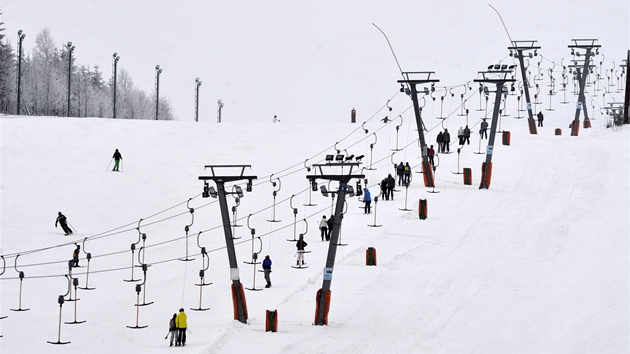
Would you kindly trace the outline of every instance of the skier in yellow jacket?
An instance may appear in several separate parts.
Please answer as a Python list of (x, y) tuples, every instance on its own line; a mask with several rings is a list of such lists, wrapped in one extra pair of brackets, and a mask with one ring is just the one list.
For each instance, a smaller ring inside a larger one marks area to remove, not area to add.
[(176, 325), (178, 333), (176, 342), (176, 346), (185, 346), (186, 340), (187, 320), (187, 316), (185, 313), (183, 308), (179, 308), (179, 313), (176, 318)]

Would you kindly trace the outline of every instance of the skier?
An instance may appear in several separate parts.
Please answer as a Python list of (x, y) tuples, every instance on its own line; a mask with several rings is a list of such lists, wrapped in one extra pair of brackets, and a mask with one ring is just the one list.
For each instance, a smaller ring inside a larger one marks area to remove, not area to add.
[(119, 149), (116, 149), (113, 155), (114, 162), (114, 167), (112, 171), (119, 171), (119, 165), (120, 161), (122, 158), (122, 156), (118, 150)]
[(58, 216), (55, 223), (55, 227), (57, 227), (58, 224), (60, 224), (66, 236), (73, 233), (73, 231), (68, 227), (67, 220), (66, 216), (64, 215), (60, 212), (58, 212)]
[(428, 154), (429, 162), (430, 162), (433, 167), (434, 165), (434, 161), (435, 151), (433, 147), (433, 145), (432, 144), (428, 150)]
[(459, 143), (459, 145), (463, 145), (464, 143), (464, 131), (463, 127), (459, 126), (461, 127), (458, 130), (457, 135)]
[(173, 314), (173, 317), (170, 319), (169, 324), (170, 345), (172, 348), (174, 340), (176, 337), (177, 331), (176, 322), (177, 314)]
[(80, 245), (76, 244), (76, 249), (73, 251), (72, 258), (70, 265), (72, 267), (79, 267), (79, 259), (80, 249)]
[[(410, 182), (411, 174), (411, 169), (408, 161), (405, 165), (404, 168), (404, 172), (403, 170), (404, 176), (403, 183), (408, 186)], [(392, 198), (393, 200), (393, 196), (392, 194)]]
[(297, 243), (296, 242), (297, 254), (298, 257), (297, 262), (297, 266), (301, 266), (305, 264), (304, 259), (304, 254), (305, 248), (307, 245), (303, 238), (303, 235), (301, 234)]
[(390, 197), (393, 201), (394, 194), (393, 189), (394, 191), (395, 183), (395, 179), (390, 175), (392, 174), (388, 174), (388, 176), (386, 179), (386, 189), (387, 187), (386, 193), (387, 199), (388, 201)]
[(488, 123), (486, 122), (486, 118), (483, 118), (480, 127), (480, 138), (483, 139), (484, 139), (485, 136), (485, 139), (489, 138), (487, 136)]
[(465, 141), (469, 146), (470, 142), (470, 133), (471, 133), (469, 128), (468, 125), (466, 125), (463, 132), (463, 140), (461, 145), (464, 145)]
[(539, 111), (538, 115), (537, 113), (538, 123), (538, 127), (543, 127), (544, 114), (543, 116), (542, 111)]
[(442, 152), (445, 153), (450, 153), (450, 133), (447, 131), (449, 130), (445, 128), (443, 136), (443, 145)]
[(177, 335), (176, 345), (174, 346), (185, 346), (186, 340), (187, 320), (187, 316), (185, 313), (183, 308), (179, 308), (179, 313), (176, 317), (176, 326), (178, 334)]
[(438, 153), (442, 153), (443, 151), (443, 133), (440, 131), (437, 136), (436, 141), (438, 148)]
[(381, 195), (381, 200), (388, 200), (387, 191), (387, 178), (384, 178), (380, 183), (380, 191), (381, 189), (380, 197)]
[(402, 185), (403, 184), (404, 176), (404, 166), (402, 160), (396, 167), (396, 173), (398, 177), (398, 185)]
[(321, 233), (321, 237), (322, 241), (325, 241), (325, 239), (328, 233), (328, 227), (327, 220), (325, 215), (323, 215), (321, 221), (320, 219), (319, 228)]
[(332, 216), (327, 220), (327, 224), (328, 228), (326, 236), (326, 241), (329, 241), (331, 237), (334, 221), (334, 215), (330, 215)]
[(368, 188), (365, 188), (364, 191), (364, 214), (370, 214), (371, 212), (371, 202), (372, 200), (370, 190), (369, 192)]
[(270, 288), (271, 286), (271, 282), (270, 278), (271, 268), (272, 262), (269, 255), (266, 255), (265, 258), (262, 263), (262, 267), (264, 271), (264, 275), (266, 282), (267, 280), (266, 288)]

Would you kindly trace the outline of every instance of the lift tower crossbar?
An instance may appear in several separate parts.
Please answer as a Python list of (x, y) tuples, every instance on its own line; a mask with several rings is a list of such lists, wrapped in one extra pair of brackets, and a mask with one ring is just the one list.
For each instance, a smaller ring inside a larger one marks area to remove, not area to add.
[(417, 87), (418, 84), (435, 83), (440, 81), (437, 79), (432, 79), (431, 76), (435, 72), (403, 72), (402, 74), (405, 79), (396, 81), (399, 83), (408, 85), (407, 89), (401, 87), (401, 91), (405, 91), (412, 99), (421, 149), (422, 157), (422, 170), (424, 178), (425, 187), (435, 187), (432, 167), (429, 162), (427, 146), (424, 135), (425, 127), (421, 115), (421, 109), (419, 105), (417, 94), (418, 94)]
[(532, 105), (529, 92), (529, 83), (527, 79), (526, 70), (524, 63), (524, 58), (523, 51), (533, 50), (535, 53), (529, 53), (530, 58), (537, 55), (537, 50), (542, 47), (536, 45), (537, 41), (535, 40), (522, 40), (520, 41), (512, 41), (512, 46), (508, 47), (511, 55), (519, 60), (519, 64), (521, 75), (522, 75), (523, 89), (525, 96), (527, 106), (528, 118), (528, 125), (530, 134), (537, 134), (537, 128), (533, 116)]
[[(257, 176), (248, 175), (244, 175), (245, 168), (250, 168), (250, 165), (206, 165), (204, 169), (210, 169), (212, 176), (199, 176), (198, 178), (205, 183), (203, 196), (218, 198), (222, 216), (222, 220), (229, 263), (231, 271), (232, 289), (232, 293), (234, 301), (234, 309), (235, 319), (243, 323), (247, 323), (247, 308), (242, 285), (240, 281), (238, 266), (234, 244), (234, 240), (231, 227), (230, 216), (230, 209), (228, 208), (226, 194), (238, 194), (241, 198), (243, 195), (240, 187), (233, 192), (226, 191), (225, 187), (225, 183), (244, 179), (248, 180), (247, 191), (251, 191), (251, 185), (253, 180), (257, 179)], [(215, 171), (224, 168), (241, 168), (241, 173), (237, 175), (227, 175), (219, 174)], [(208, 179), (214, 181), (217, 187), (215, 192), (212, 187), (207, 186)]]
[(477, 72), (483, 77), (480, 79), (475, 79), (474, 82), (489, 83), (496, 84), (495, 99), (493, 114), (486, 155), (486, 160), (482, 167), (482, 175), (479, 189), (488, 189), (490, 184), (491, 169), (493, 149), (497, 125), (500, 114), (501, 97), (503, 93), (504, 84), (507, 82), (514, 82), (513, 73), (514, 65), (497, 64), (495, 65), (490, 65), (487, 71)]
[(592, 58), (594, 48), (597, 52), (601, 45), (594, 44), (598, 39), (572, 39), (573, 43), (567, 47), (571, 49), (573, 54), (579, 57), (583, 55), (585, 58), (582, 65), (582, 68), (578, 67), (581, 60), (573, 60), (579, 85), (579, 90), (578, 101), (576, 105), (576, 111), (574, 120), (571, 126), (571, 136), (578, 136), (579, 130), (579, 123), (580, 111), (584, 109), (584, 123), (585, 127), (590, 127), (590, 123), (587, 112), (584, 93), (586, 84), (586, 79), (588, 75), (589, 66)]
[[(328, 191), (323, 184), (321, 187), (322, 192), (325, 196), (329, 193), (338, 195), (329, 245), (328, 254), (324, 271), (323, 282), (322, 288), (318, 291), (316, 299), (317, 303), (315, 318), (315, 325), (323, 325), (327, 324), (327, 317), (329, 306), (331, 284), (339, 236), (343, 215), (343, 211), (346, 195), (354, 196), (354, 188), (347, 183), (354, 178), (362, 179), (366, 176), (362, 174), (353, 174), (353, 168), (359, 166), (360, 162), (333, 162), (324, 164), (313, 164), (315, 174), (305, 176), (311, 183), (313, 189), (317, 190), (317, 179), (339, 182), (339, 186), (337, 191)], [(324, 167), (327, 170), (340, 167), (350, 167), (346, 174), (340, 174), (324, 173)]]

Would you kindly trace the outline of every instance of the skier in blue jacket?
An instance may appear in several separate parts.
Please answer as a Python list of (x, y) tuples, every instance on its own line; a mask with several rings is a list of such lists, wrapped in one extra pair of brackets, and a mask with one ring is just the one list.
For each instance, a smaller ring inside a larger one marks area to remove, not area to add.
[(265, 258), (262, 263), (262, 267), (264, 271), (264, 275), (266, 282), (267, 280), (266, 288), (270, 288), (271, 286), (271, 282), (270, 278), (271, 268), (272, 262), (269, 255), (266, 255)]
[(371, 212), (371, 200), (372, 202), (371, 194), (368, 188), (365, 188), (364, 191), (364, 214), (370, 214)]

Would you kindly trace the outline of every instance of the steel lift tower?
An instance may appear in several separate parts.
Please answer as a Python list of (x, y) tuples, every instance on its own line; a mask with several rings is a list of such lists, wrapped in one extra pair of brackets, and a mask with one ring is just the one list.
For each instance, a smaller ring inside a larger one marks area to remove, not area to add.
[(523, 87), (527, 106), (528, 118), (528, 125), (530, 134), (537, 134), (537, 128), (533, 116), (532, 105), (529, 92), (529, 83), (527, 77), (526, 69), (524, 63), (524, 51), (533, 50), (533, 54), (529, 52), (529, 59), (537, 55), (537, 50), (542, 48), (536, 45), (537, 40), (523, 40), (521, 41), (512, 41), (512, 46), (507, 48), (510, 50), (510, 55), (519, 60), (519, 65), (522, 77)]
[(417, 87), (418, 84), (433, 83), (439, 82), (439, 79), (431, 79), (431, 75), (435, 72), (402, 72), (404, 79), (396, 82), (403, 84), (407, 84), (407, 89), (401, 86), (401, 91), (403, 91), (410, 95), (412, 99), (421, 149), (422, 157), (422, 170), (424, 178), (425, 187), (435, 187), (433, 175), (433, 170), (428, 158), (428, 150), (424, 135), (425, 127), (421, 115), (421, 109), (419, 105), (417, 94), (418, 94)]
[[(574, 64), (573, 65), (576, 71), (576, 75), (579, 85), (578, 101), (576, 105), (576, 111), (574, 120), (571, 126), (571, 136), (578, 136), (579, 132), (579, 123), (580, 111), (584, 110), (584, 128), (590, 127), (590, 123), (586, 106), (584, 93), (586, 84), (586, 79), (589, 73), (592, 57), (593, 55), (599, 54), (599, 48), (602, 46), (594, 43), (598, 40), (596, 39), (572, 39), (573, 44), (568, 46), (571, 50), (572, 54), (578, 57), (585, 56), (581, 68), (580, 65), (581, 60), (573, 60)], [(595, 53), (593, 53), (593, 49), (595, 49)]]

